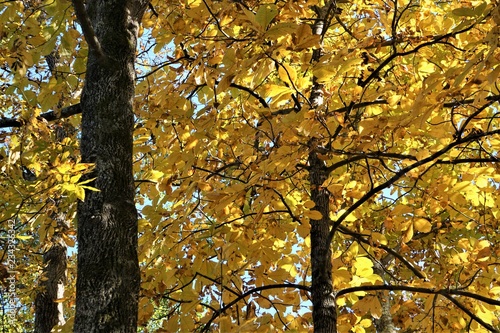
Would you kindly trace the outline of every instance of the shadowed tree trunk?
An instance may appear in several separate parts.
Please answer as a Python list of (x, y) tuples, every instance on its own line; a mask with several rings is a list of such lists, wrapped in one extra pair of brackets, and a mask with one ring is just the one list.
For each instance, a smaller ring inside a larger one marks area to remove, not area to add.
[(78, 268), (74, 333), (92, 333), (137, 332), (137, 318), (140, 277), (137, 253), (137, 213), (134, 202), (134, 184), (132, 170), (132, 136), (134, 120), (132, 105), (134, 94), (134, 66), (138, 27), (147, 2), (143, 0), (88, 0), (84, 9), (81, 0), (72, 2), (89, 47), (89, 54), (84, 88), (81, 99), (82, 119), (81, 152), (83, 162), (95, 164), (95, 168), (86, 178), (96, 178), (90, 185), (100, 191), (86, 191), (85, 200), (78, 205)]
[[(57, 299), (62, 299), (64, 295), (66, 279), (67, 261), (67, 246), (62, 236), (67, 232), (70, 227), (66, 214), (61, 212), (57, 213), (55, 212), (51, 214), (51, 219), (57, 222), (57, 228), (52, 237), (50, 248), (43, 254), (43, 262), (45, 266), (43, 270), (43, 274), (39, 284), (40, 288), (35, 299), (35, 333), (50, 333), (55, 325), (63, 325), (65, 322), (62, 302), (56, 302)], [(67, 125), (65, 126), (57, 126), (55, 130), (57, 142), (60, 142), (75, 130)], [(58, 206), (59, 200), (54, 200), (53, 205)]]
[(326, 188), (322, 187), (323, 182), (326, 180), (328, 175), (324, 161), (319, 159), (316, 152), (312, 151), (309, 155), (309, 169), (311, 189), (311, 198), (316, 204), (314, 209), (319, 211), (322, 215), (321, 220), (311, 220), (311, 249), (312, 283), (311, 288), (313, 308), (314, 333), (333, 333), (337, 332), (336, 326), (337, 322), (337, 317), (335, 300), (332, 279), (331, 246), (328, 239), (330, 226), (329, 211), (329, 194)]
[(66, 277), (67, 259), (67, 247), (60, 235), (55, 234), (52, 240), (53, 243), (49, 250), (43, 255), (43, 260), (46, 265), (44, 269), (43, 277), (40, 283), (41, 290), (37, 295), (35, 301), (35, 333), (50, 333), (53, 327), (57, 325), (61, 325), (65, 323), (63, 309), (63, 304), (55, 301), (64, 297), (64, 285)]

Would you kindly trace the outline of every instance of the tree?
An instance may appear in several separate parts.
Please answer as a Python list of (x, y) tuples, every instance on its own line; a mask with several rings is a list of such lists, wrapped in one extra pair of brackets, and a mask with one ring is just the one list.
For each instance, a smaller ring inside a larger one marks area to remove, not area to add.
[[(34, 83), (26, 78), (44, 53), (30, 61), (26, 51), (35, 45), (33, 30), (16, 43), (12, 36), (17, 27), (5, 27), (11, 47), (4, 52), (11, 80), (11, 98), (3, 100), (6, 117), (0, 123), (20, 129), (6, 132), (1, 161), (7, 185), (3, 220), (15, 216), (20, 220), (19, 234), (33, 233), (24, 246), (46, 239), (41, 222), (29, 223), (29, 216), (43, 215), (48, 193), (62, 193), (69, 201), (79, 199), (78, 230), (79, 257), (75, 330), (93, 330), (83, 322), (98, 314), (85, 315), (84, 306), (103, 307), (112, 313), (116, 308), (105, 303), (106, 294), (132, 299), (126, 313), (133, 313), (140, 266), (141, 276), (138, 325), (158, 331), (294, 331), (337, 332), (498, 331), (498, 221), (498, 109), (498, 58), (499, 8), (495, 2), (372, 1), (282, 1), (191, 1), (151, 2), (140, 29), (136, 23), (126, 27), (140, 30), (136, 77), (116, 69), (108, 57), (124, 60), (130, 70), (135, 58), (129, 33), (123, 29), (124, 16), (97, 2), (89, 3), (87, 28), (82, 13), (79, 18), (90, 50), (81, 105), (76, 106), (83, 76), (77, 76), (84, 48), (60, 54), (61, 73), (67, 72), (68, 89), (40, 80), (39, 95), (53, 96), (51, 104), (26, 92)], [(82, 165), (69, 157), (58, 159), (45, 148), (50, 144), (50, 121), (76, 115), (84, 109), (81, 130)], [(91, 227), (90, 217), (113, 217), (115, 212), (126, 214), (115, 238)], [(72, 18), (55, 15), (53, 20), (61, 23), (61, 46), (83, 40), (78, 30), (70, 29)], [(128, 296), (103, 283), (106, 277), (131, 278)], [(37, 189), (24, 184), (19, 167), (24, 166), (42, 176)], [(135, 330), (136, 323), (111, 316), (105, 330), (124, 325), (115, 331)], [(139, 214), (138, 266), (134, 258), (136, 233), (132, 201), (134, 189)], [(119, 170), (130, 176), (108, 183), (109, 170)], [(14, 1), (1, 16), (23, 15)], [(113, 113), (115, 102), (128, 112), (127, 121)], [(63, 90), (67, 97), (63, 109), (52, 112)], [(106, 86), (101, 80), (116, 75), (126, 75)], [(93, 284), (102, 286), (102, 294), (84, 289)], [(130, 115), (135, 84), (134, 119)], [(102, 266), (110, 269), (102, 277), (97, 273)], [(42, 111), (21, 112), (20, 106)], [(109, 164), (122, 158), (118, 169)], [(140, 10), (131, 15), (138, 24)], [(108, 142), (121, 147), (110, 151)], [(77, 303), (88, 296), (88, 303)]]
[(80, 104), (82, 109), (82, 130), (80, 147), (83, 162), (95, 164), (95, 168), (87, 176), (90, 184), (99, 191), (86, 191), (85, 200), (79, 202), (78, 213), (78, 275), (76, 287), (76, 307), (74, 332), (135, 332), (137, 325), (137, 307), (140, 279), (137, 251), (137, 213), (134, 200), (134, 184), (132, 170), (132, 134), (134, 126), (132, 103), (134, 96), (134, 67), (137, 35), (140, 21), (147, 2), (143, 1), (88, 1), (85, 9), (81, 1), (73, 1), (76, 12), (90, 48), (83, 91)]
[[(88, 1), (85, 8), (81, 1), (73, 1), (74, 8), (87, 41), (90, 46), (86, 68), (85, 83), (79, 107), (82, 113), (81, 138), (80, 146), (82, 161), (93, 165), (93, 169), (77, 184), (86, 184), (87, 194), (83, 193), (83, 187), (75, 185), (79, 178), (72, 181), (67, 189), (72, 190), (80, 200), (78, 207), (78, 276), (76, 286), (76, 303), (74, 332), (135, 332), (137, 324), (137, 305), (140, 279), (137, 255), (137, 214), (134, 202), (134, 188), (132, 170), (132, 141), (133, 123), (132, 100), (134, 96), (134, 76), (135, 48), (139, 23), (147, 3), (143, 1)], [(21, 55), (17, 55), (11, 68), (20, 71), (26, 63)], [(34, 173), (25, 166), (23, 171)], [(49, 289), (46, 294), (55, 295)], [(46, 323), (50, 326), (55, 323)]]

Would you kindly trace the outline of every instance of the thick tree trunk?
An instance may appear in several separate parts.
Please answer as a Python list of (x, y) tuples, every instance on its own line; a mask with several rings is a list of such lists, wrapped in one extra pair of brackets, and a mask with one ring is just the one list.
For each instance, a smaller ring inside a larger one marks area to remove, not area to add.
[[(137, 213), (134, 202), (134, 184), (132, 170), (133, 117), (132, 103), (134, 95), (134, 65), (138, 26), (147, 2), (136, 0), (87, 0), (86, 12), (95, 36), (90, 44), (85, 84), (81, 100), (82, 118), (81, 154), (84, 162), (95, 163), (95, 169), (88, 177), (96, 179), (90, 184), (100, 191), (86, 191), (85, 202), (80, 202), (78, 208), (78, 268), (74, 332), (81, 333), (137, 332), (137, 318), (140, 277), (137, 253)], [(94, 48), (97, 39), (100, 48)], [(87, 41), (92, 36), (86, 34)]]
[(315, 333), (336, 333), (337, 316), (335, 298), (332, 280), (331, 246), (328, 240), (330, 228), (329, 211), (329, 194), (326, 188), (321, 187), (328, 175), (325, 164), (317, 155), (313, 150), (309, 155), (309, 175), (311, 190), (311, 198), (316, 204), (314, 209), (320, 211), (323, 217), (319, 220), (311, 220), (311, 249), (312, 283), (311, 289), (313, 308), (313, 321)]

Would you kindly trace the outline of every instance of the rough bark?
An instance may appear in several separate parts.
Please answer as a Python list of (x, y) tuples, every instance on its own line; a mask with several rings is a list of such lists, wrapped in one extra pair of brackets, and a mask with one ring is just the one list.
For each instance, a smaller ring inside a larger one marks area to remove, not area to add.
[(43, 278), (40, 283), (41, 290), (37, 295), (35, 301), (35, 333), (50, 333), (53, 327), (57, 325), (61, 325), (65, 323), (63, 312), (63, 303), (55, 303), (55, 300), (63, 298), (64, 294), (64, 285), (66, 277), (67, 259), (66, 257), (67, 249), (66, 245), (60, 236), (55, 235), (53, 239), (53, 244), (47, 252), (43, 255), (43, 260), (45, 264)]
[[(311, 198), (315, 205), (315, 209), (322, 213), (321, 220), (311, 220), (311, 254), (312, 280), (311, 291), (313, 307), (313, 324), (315, 333), (337, 333), (337, 311), (332, 279), (331, 246), (329, 239), (330, 228), (329, 205), (330, 200), (328, 191), (322, 187), (323, 183), (328, 177), (328, 171), (324, 161), (319, 158), (317, 153), (318, 145), (315, 138), (311, 138), (309, 145), (310, 150), (309, 157), (309, 178), (311, 190)], [(312, 27), (313, 34), (322, 36), (328, 26), (327, 20), (332, 11), (331, 4), (321, 8), (314, 6), (317, 17)], [(313, 108), (319, 113), (323, 105), (323, 87), (314, 76), (309, 102)], [(319, 48), (314, 50), (312, 58), (313, 63), (319, 61), (323, 51)]]
[[(380, 318), (374, 320), (375, 328), (376, 326), (377, 333), (395, 333), (397, 332), (396, 328), (394, 324), (392, 315), (390, 311), (391, 309), (392, 298), (389, 291), (380, 291), (376, 294), (382, 307), (382, 314)], [(388, 254), (379, 262), (374, 264), (373, 269), (375, 274), (379, 275), (383, 279), (385, 283), (388, 283), (389, 278), (388, 274), (384, 271), (383, 267), (388, 265), (394, 259), (394, 255)]]
[(330, 229), (329, 210), (329, 194), (326, 188), (321, 187), (328, 175), (326, 167), (323, 160), (319, 159), (316, 152), (312, 151), (309, 155), (309, 176), (311, 187), (311, 198), (316, 204), (314, 209), (319, 211), (322, 215), (321, 220), (311, 220), (311, 249), (312, 283), (311, 289), (313, 308), (314, 333), (333, 333), (337, 332), (336, 326), (337, 318), (336, 306), (332, 280), (331, 247), (328, 238)]
[(100, 46), (99, 51), (90, 47), (84, 88), (81, 99), (82, 119), (81, 152), (83, 162), (95, 163), (95, 168), (88, 178), (96, 178), (91, 184), (100, 191), (86, 191), (85, 200), (78, 205), (78, 268), (74, 333), (93, 333), (136, 332), (140, 276), (137, 253), (137, 213), (134, 202), (134, 187), (132, 171), (133, 115), (132, 103), (134, 95), (134, 67), (138, 25), (148, 1), (136, 0), (88, 0), (86, 10), (91, 27)]
[(381, 304), (382, 308), (382, 314), (380, 318), (375, 320), (375, 325), (378, 333), (394, 333), (398, 332), (394, 324), (391, 312), (390, 313), (391, 305), (391, 297), (389, 292), (385, 292), (379, 291), (381, 292), (377, 292), (377, 296)]

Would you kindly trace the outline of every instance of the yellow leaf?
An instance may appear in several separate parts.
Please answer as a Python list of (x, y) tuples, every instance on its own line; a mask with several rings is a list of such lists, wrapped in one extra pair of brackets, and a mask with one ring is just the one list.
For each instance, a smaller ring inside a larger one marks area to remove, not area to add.
[(372, 321), (369, 319), (365, 318), (360, 321), (359, 325), (365, 328), (367, 328), (371, 326), (372, 325)]
[(476, 17), (481, 15), (484, 11), (487, 5), (485, 1), (479, 5), (474, 5), (470, 8), (462, 7), (464, 8), (459, 8), (452, 10), (452, 14), (459, 16)]
[(322, 219), (323, 216), (322, 216), (321, 212), (320, 212), (316, 210), (309, 210), (304, 212), (304, 216), (308, 217), (313, 220), (318, 220)]
[(75, 243), (74, 239), (65, 234), (62, 234), (62, 237), (67, 246), (72, 247), (76, 246), (75, 245)]
[(453, 192), (464, 192), (469, 190), (473, 188), (474, 187), (471, 181), (464, 181), (457, 183), (453, 188)]
[(62, 303), (68, 300), (70, 298), (65, 297), (67, 298), (59, 298), (54, 300), (53, 302), (56, 303)]
[(294, 91), (286, 86), (282, 86), (273, 84), (269, 84), (264, 87), (266, 96), (269, 97), (277, 97), (288, 93), (292, 93)]
[(25, 236), (21, 235), (17, 235), (14, 237), (20, 240), (27, 240), (32, 238), (32, 236)]
[(429, 62), (425, 61), (421, 61), (418, 65), (418, 70), (419, 74), (423, 75), (427, 75), (431, 74), (435, 72), (435, 65)]
[(424, 149), (421, 150), (420, 149), (416, 155), (417, 159), (420, 160), (427, 158), (430, 154), (430, 152), (428, 150)]
[(431, 231), (432, 229), (432, 224), (427, 220), (423, 218), (417, 218), (414, 222), (414, 229), (418, 232), (427, 233)]
[(369, 258), (365, 257), (357, 257), (355, 262), (353, 266), (356, 270), (355, 274), (360, 277), (365, 277), (369, 276), (373, 274), (373, 263)]
[(146, 174), (145, 179), (155, 182), (159, 182), (157, 181), (162, 178), (164, 174), (163, 172), (156, 170), (151, 170)]
[(268, 4), (264, 5), (261, 5), (257, 11), (255, 18), (256, 22), (264, 29), (267, 29), (268, 26), (271, 21), (275, 18), (278, 13), (278, 10), (276, 5), (272, 4)]
[(312, 30), (309, 24), (302, 24), (298, 26), (296, 31), (295, 33), (297, 41), (297, 44), (299, 44), (303, 42), (306, 39), (312, 36)]
[(65, 163), (65, 164), (60, 165), (56, 167), (57, 171), (62, 174), (64, 174), (68, 172), (68, 171), (72, 169), (72, 167), (69, 163)]
[(371, 106), (367, 106), (365, 112), (366, 112), (368, 116), (375, 116), (380, 114), (384, 111), (382, 107), (377, 105), (369, 105)]
[(372, 241), (373, 240), (376, 244), (387, 245), (388, 243), (386, 238), (383, 234), (376, 232), (375, 232), (371, 234)]
[(151, 136), (149, 135), (142, 135), (134, 139), (134, 145), (139, 145), (143, 144), (149, 140), (150, 140)]
[(288, 84), (293, 86), (295, 81), (296, 81), (297, 77), (296, 71), (290, 66), (288, 64), (284, 64), (280, 66), (279, 65), (278, 72), (279, 78), (284, 82), (288, 83)]
[(330, 193), (335, 195), (336, 194), (340, 194), (344, 188), (344, 185), (342, 184), (331, 184), (333, 185), (329, 185), (327, 188)]
[(85, 191), (83, 187), (81, 186), (75, 186), (75, 192), (74, 192), (76, 195), (79, 200), (84, 201), (85, 197)]
[(280, 260), (279, 265), (283, 270), (289, 273), (292, 278), (293, 278), (297, 275), (297, 271), (295, 265), (295, 264), (292, 259), (293, 258), (287, 257), (283, 258), (285, 259)]
[(352, 331), (355, 333), (364, 333), (366, 332), (364, 328), (360, 326), (357, 325), (353, 327)]
[(409, 227), (406, 230), (403, 235), (402, 240), (404, 243), (408, 243), (413, 237), (414, 232), (413, 231), (413, 224), (410, 223)]
[(315, 201), (309, 200), (305, 202), (304, 203), (304, 207), (308, 208), (309, 209), (313, 208), (316, 204), (313, 202)]
[(399, 102), (401, 100), (401, 96), (399, 95), (393, 95), (387, 98), (387, 100), (388, 104), (392, 107), (396, 106)]

